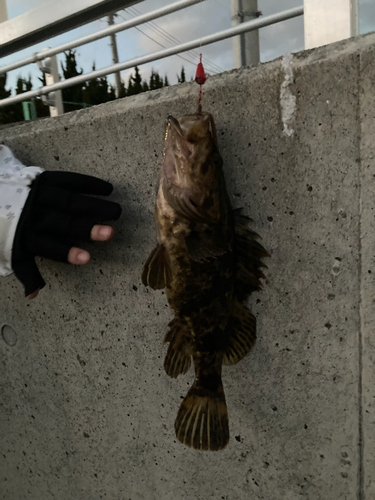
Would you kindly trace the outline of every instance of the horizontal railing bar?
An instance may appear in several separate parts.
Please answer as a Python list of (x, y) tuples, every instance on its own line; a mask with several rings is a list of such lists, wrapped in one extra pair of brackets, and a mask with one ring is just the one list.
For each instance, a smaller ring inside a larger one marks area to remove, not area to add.
[(80, 75), (52, 85), (39, 88), (34, 91), (29, 91), (15, 96), (0, 100), (0, 107), (30, 99), (30, 98), (41, 96), (59, 90), (113, 73), (158, 60), (183, 52), (190, 50), (248, 32), (286, 20), (303, 15), (303, 7), (297, 7), (280, 13), (249, 21), (214, 34), (210, 35), (170, 48), (125, 62), (116, 64), (103, 69), (94, 71), (85, 75)]
[[(47, 40), (104, 17), (110, 13), (138, 4), (143, 0), (45, 0), (42, 2), (32, 2), (42, 4), (40, 6), (1, 23), (0, 34), (0, 59)], [(4, 4), (6, 0), (0, 0), (0, 4)], [(7, 0), (10, 4), (12, 0)]]
[(142, 15), (130, 20), (117, 24), (115, 24), (98, 32), (83, 37), (54, 48), (46, 49), (38, 53), (36, 53), (24, 59), (0, 68), (0, 75), (19, 68), (29, 64), (35, 63), (57, 54), (83, 45), (100, 39), (115, 33), (126, 30), (172, 13), (204, 1), (206, 0), (181, 0), (175, 3), (146, 14)]

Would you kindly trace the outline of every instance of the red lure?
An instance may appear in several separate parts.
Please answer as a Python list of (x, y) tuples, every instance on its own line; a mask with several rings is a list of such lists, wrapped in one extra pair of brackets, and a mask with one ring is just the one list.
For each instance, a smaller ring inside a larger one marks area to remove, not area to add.
[(200, 61), (198, 64), (196, 72), (195, 80), (200, 86), (198, 105), (199, 105), (202, 97), (202, 86), (205, 82), (206, 81), (206, 77), (202, 62), (202, 54), (200, 54)]

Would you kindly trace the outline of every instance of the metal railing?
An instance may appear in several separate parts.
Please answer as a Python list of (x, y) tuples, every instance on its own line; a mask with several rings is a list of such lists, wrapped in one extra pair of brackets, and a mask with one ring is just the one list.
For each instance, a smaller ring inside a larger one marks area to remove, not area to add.
[(125, 22), (113, 25), (98, 32), (59, 46), (54, 48), (46, 49), (27, 58), (0, 68), (0, 75), (29, 64), (36, 63), (52, 56), (83, 45), (131, 28), (151, 21), (204, 1), (206, 0), (182, 0), (173, 4), (156, 10), (150, 13), (145, 14)]
[(15, 0), (0, 0), (0, 58), (13, 54), (21, 50), (39, 43), (104, 17), (110, 12), (114, 12), (131, 6), (144, 0), (45, 0), (41, 2), (34, 2), (42, 5), (8, 20), (7, 3), (11, 6)]
[[(103, 68), (86, 74), (77, 76), (70, 79), (0, 100), (0, 107), (21, 102), (31, 98), (38, 97), (82, 83), (120, 71), (151, 62), (229, 38), (302, 15), (304, 11), (302, 6), (275, 14), (249, 21), (219, 32), (157, 52)], [(52, 49), (48, 49), (17, 63), (0, 68), (0, 74), (25, 65), (39, 61), (67, 50), (104, 37), (116, 32), (122, 31), (198, 3), (205, 0), (183, 0), (123, 23), (109, 27), (95, 34), (84, 37), (72, 42)]]

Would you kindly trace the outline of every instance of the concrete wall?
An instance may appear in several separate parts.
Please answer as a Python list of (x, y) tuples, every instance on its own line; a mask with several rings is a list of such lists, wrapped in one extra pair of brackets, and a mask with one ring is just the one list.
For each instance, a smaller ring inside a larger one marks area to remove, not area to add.
[(375, 224), (374, 217), (375, 161), (375, 34), (350, 41), (210, 78), (204, 88), (203, 106), (215, 116), (229, 193), (235, 207), (244, 206), (271, 255), (265, 289), (250, 300), (258, 322), (258, 341), (252, 352), (237, 366), (225, 368), (223, 376), (230, 418), (231, 442), (222, 453), (199, 453), (175, 441), (173, 424), (181, 400), (193, 380), (192, 371), (174, 381), (163, 372), (163, 337), (171, 315), (164, 293), (145, 289), (140, 280), (142, 266), (156, 240), (153, 216), (154, 190), (161, 158), (164, 117), (195, 111), (198, 89), (192, 82), (62, 116), (0, 131), (0, 141), (10, 146), (25, 164), (98, 175), (115, 183), (114, 199), (124, 206), (123, 216), (116, 224), (117, 235), (111, 244), (90, 244), (94, 261), (84, 269), (45, 261), (39, 263), (48, 285), (34, 302), (24, 300), (21, 285), (12, 277), (0, 280), (0, 324), (12, 326), (18, 339), (0, 340), (1, 376), (0, 497), (9, 500), (100, 500), (232, 500), (236, 499), (295, 500), (375, 499), (375, 336), (374, 332)]

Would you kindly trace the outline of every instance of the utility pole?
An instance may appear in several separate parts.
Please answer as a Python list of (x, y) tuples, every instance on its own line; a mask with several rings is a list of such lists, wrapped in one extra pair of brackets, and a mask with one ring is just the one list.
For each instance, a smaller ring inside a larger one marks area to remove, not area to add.
[(305, 49), (308, 49), (325, 45), (358, 35), (358, 6), (359, 0), (304, 0), (304, 21), (305, 43)]
[[(110, 42), (112, 53), (112, 60), (113, 64), (117, 64), (119, 62), (118, 55), (116, 39), (116, 37), (114, 33), (110, 35)], [(120, 72), (116, 72), (115, 75), (115, 94), (118, 99), (119, 95), (121, 87), (121, 81)], [(108, 25), (113, 25), (114, 23), (114, 15), (109, 13), (108, 18)]]
[[(254, 65), (260, 62), (259, 49), (259, 34), (258, 30), (255, 30), (233, 37), (233, 52), (234, 68), (249, 65)], [(232, 27), (250, 20), (258, 18), (261, 14), (258, 10), (258, 0), (231, 0), (232, 20)]]
[(8, 20), (7, 9), (6, 0), (0, 0), (0, 23)]

